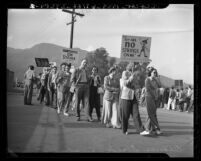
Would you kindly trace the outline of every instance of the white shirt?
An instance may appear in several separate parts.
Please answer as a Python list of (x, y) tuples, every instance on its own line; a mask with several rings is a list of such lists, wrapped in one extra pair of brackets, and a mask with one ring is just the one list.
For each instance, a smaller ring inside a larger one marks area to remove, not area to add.
[(56, 82), (57, 73), (53, 74), (55, 73), (52, 73), (52, 81), (50, 82), (55, 83), (56, 83), (55, 80)]

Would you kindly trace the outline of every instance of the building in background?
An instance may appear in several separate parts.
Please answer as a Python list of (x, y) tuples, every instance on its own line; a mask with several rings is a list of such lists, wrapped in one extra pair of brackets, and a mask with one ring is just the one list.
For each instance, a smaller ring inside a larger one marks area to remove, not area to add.
[(12, 90), (15, 84), (14, 76), (14, 72), (8, 69), (7, 70), (7, 91), (11, 90), (11, 88)]

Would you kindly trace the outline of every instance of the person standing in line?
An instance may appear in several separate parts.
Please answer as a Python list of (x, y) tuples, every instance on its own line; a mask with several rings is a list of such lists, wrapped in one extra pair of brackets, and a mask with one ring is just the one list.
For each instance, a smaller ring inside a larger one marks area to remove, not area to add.
[(64, 97), (65, 85), (66, 79), (65, 81), (66, 75), (65, 68), (67, 64), (64, 62), (62, 63), (61, 63), (60, 67), (60, 71), (58, 73), (56, 78), (57, 92), (57, 113), (59, 114), (61, 112), (62, 108), (64, 105)]
[(183, 90), (183, 88), (181, 88), (179, 94), (178, 98), (179, 102), (178, 105), (179, 107), (179, 111), (182, 112), (184, 111), (184, 106), (185, 98), (185, 94)]
[[(115, 80), (116, 69), (115, 67), (111, 67), (108, 72), (109, 74), (109, 75), (104, 77), (104, 90), (105, 90), (103, 98), (103, 107), (101, 119), (101, 123), (106, 125), (107, 128), (113, 127), (116, 128), (115, 126), (117, 126), (117, 128), (119, 128), (117, 116), (117, 109), (119, 97), (120, 85), (118, 80), (116, 78)], [(112, 118), (113, 116), (113, 120), (112, 122)]]
[(120, 88), (119, 101), (118, 112), (119, 116), (118, 114), (118, 120), (121, 125), (122, 123), (122, 113), (123, 113), (121, 105), (121, 98), (123, 87), (123, 80), (121, 77), (119, 81), (120, 83)]
[(92, 68), (92, 73), (90, 77), (90, 84), (89, 101), (90, 105), (89, 108), (90, 106), (89, 113), (90, 111), (90, 116), (93, 120), (92, 116), (93, 110), (94, 107), (96, 109), (97, 119), (99, 122), (100, 120), (101, 115), (100, 112), (100, 94), (98, 92), (98, 87), (102, 86), (101, 85), (101, 79), (99, 75), (98, 74), (98, 69), (96, 66)]
[(47, 88), (45, 81), (45, 77), (47, 72), (47, 67), (43, 67), (43, 72), (40, 79), (41, 83), (41, 85), (39, 93), (37, 100), (41, 101), (40, 102), (41, 105), (44, 100), (44, 98)]
[(144, 85), (141, 91), (140, 104), (140, 106), (144, 107), (145, 105), (145, 87)]
[(188, 99), (187, 97), (188, 93), (188, 87), (187, 87), (183, 90), (184, 94), (184, 103), (183, 110), (185, 113), (187, 109), (187, 105)]
[(176, 97), (175, 98), (176, 100), (175, 107), (177, 111), (179, 108), (178, 106), (179, 102), (179, 89), (176, 89)]
[(27, 68), (29, 69), (25, 72), (24, 77), (25, 81), (24, 79), (25, 82), (24, 93), (24, 105), (32, 105), (32, 101), (33, 87), (33, 83), (35, 79), (34, 67), (35, 66), (31, 65)]
[(188, 109), (188, 113), (192, 112), (194, 109), (194, 92), (193, 87), (191, 91), (191, 95), (190, 104)]
[(192, 89), (190, 85), (189, 85), (187, 89), (187, 93), (186, 102), (186, 112), (188, 112), (188, 110), (190, 103), (192, 93)]
[(169, 96), (169, 88), (165, 88), (163, 95), (164, 107), (163, 109), (167, 109), (167, 107)]
[[(75, 91), (75, 88), (74, 83), (73, 85), (70, 81), (70, 87), (69, 94), (67, 99), (66, 108), (66, 114), (64, 115), (69, 116), (69, 113), (68, 112), (71, 104), (72, 109), (71, 107), (72, 111), (74, 111), (75, 105), (75, 101), (74, 97), (75, 99), (74, 95)], [(71, 75), (72, 77), (72, 72)]]
[(37, 87), (37, 100), (39, 100), (40, 91), (41, 85), (41, 79), (42, 73), (39, 73), (38, 77), (36, 79), (37, 83), (36, 81)]
[(133, 67), (133, 63), (129, 63), (127, 66), (126, 71), (123, 71), (122, 75), (123, 85), (121, 97), (120, 105), (122, 109), (122, 128), (123, 134), (129, 135), (128, 134), (128, 124), (130, 115), (132, 115), (134, 123), (135, 126), (138, 133), (140, 133), (145, 130), (142, 124), (139, 111), (139, 107), (137, 99), (137, 94), (139, 94), (134, 91), (137, 89), (139, 89), (138, 84), (140, 79), (139, 75), (139, 71), (134, 71)]
[(50, 104), (50, 100), (49, 95), (50, 97), (48, 87), (48, 81), (49, 75), (51, 70), (50, 67), (47, 67), (46, 70), (44, 82), (45, 89), (44, 92), (45, 92), (44, 95), (44, 102), (46, 106), (49, 106)]
[(68, 101), (70, 96), (70, 92), (71, 82), (70, 84), (71, 74), (70, 70), (71, 68), (71, 63), (68, 63), (65, 68), (66, 76), (66, 80), (65, 85), (66, 83), (64, 94), (64, 102), (65, 100), (64, 106), (64, 110), (63, 112), (65, 116), (69, 116), (68, 112), (69, 108), (69, 105)]
[(174, 87), (173, 85), (170, 91), (168, 103), (167, 110), (170, 110), (170, 106), (171, 106), (171, 109), (174, 110), (175, 110), (176, 98), (176, 92)]
[(162, 87), (160, 88), (159, 89), (159, 108), (164, 108), (164, 102), (163, 98), (164, 92), (164, 88)]
[(94, 120), (90, 117), (89, 108), (89, 78), (88, 74), (86, 70), (87, 66), (87, 60), (85, 59), (83, 59), (79, 68), (76, 68), (73, 72), (71, 78), (71, 82), (75, 88), (75, 105), (77, 112), (77, 121), (79, 121), (81, 120), (80, 113), (80, 102), (82, 101), (83, 106), (86, 111), (87, 119), (90, 123), (91, 122)]
[[(57, 72), (57, 68), (58, 67), (54, 66), (53, 65), (51, 73), (49, 74), (47, 88), (49, 92), (50, 96), (49, 95), (50, 101), (50, 107), (55, 108), (56, 108), (57, 104), (57, 92), (56, 94), (57, 90), (56, 83)], [(55, 102), (55, 106), (54, 104)]]
[(161, 84), (159, 79), (158, 78), (157, 70), (156, 69), (152, 67), (153, 68), (149, 68), (148, 72), (148, 76), (145, 81), (145, 85), (146, 93), (145, 95), (147, 112), (148, 116), (145, 125), (145, 131), (141, 132), (140, 135), (148, 135), (152, 133), (153, 132), (158, 135), (162, 134), (162, 132), (160, 129), (158, 121), (156, 112), (157, 110), (156, 104), (157, 96), (156, 91), (157, 93), (157, 89), (161, 87)]

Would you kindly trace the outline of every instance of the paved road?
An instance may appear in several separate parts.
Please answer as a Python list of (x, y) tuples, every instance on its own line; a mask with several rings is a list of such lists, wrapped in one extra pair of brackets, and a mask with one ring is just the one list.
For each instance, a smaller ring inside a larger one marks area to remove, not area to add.
[[(57, 114), (56, 110), (39, 104), (36, 100), (36, 97), (33, 97), (33, 106), (23, 105), (23, 94), (7, 93), (7, 122), (8, 130), (7, 134), (8, 138), (8, 147), (10, 152), (60, 152), (58, 153), (66, 152), (116, 152), (121, 153), (125, 152), (132, 153), (165, 153), (172, 157), (193, 157), (193, 114), (183, 113), (175, 111), (167, 111), (162, 109), (158, 109), (157, 113), (160, 126), (164, 134), (160, 136), (141, 136), (135, 133), (135, 128), (134, 130), (132, 120), (130, 118), (129, 135), (123, 135), (120, 129), (105, 128), (100, 122), (87, 122), (84, 111), (81, 117), (82, 121), (77, 122), (75, 116), (67, 117), (61, 114)], [(140, 106), (140, 112), (143, 124), (145, 122), (146, 116), (146, 109)], [(95, 112), (93, 117), (96, 118)]]

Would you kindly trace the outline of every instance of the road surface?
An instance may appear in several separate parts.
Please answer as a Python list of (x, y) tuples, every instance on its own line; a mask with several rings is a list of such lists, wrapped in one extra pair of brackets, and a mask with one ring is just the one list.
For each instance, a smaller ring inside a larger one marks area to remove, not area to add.
[[(84, 112), (82, 112), (81, 121), (77, 123), (75, 115), (69, 117), (57, 113), (55, 109), (42, 105), (36, 100), (36, 96), (33, 97), (33, 106), (23, 105), (23, 94), (15, 93), (7, 93), (7, 127), (8, 151), (15, 153), (24, 153), (28, 152), (33, 153), (44, 153), (48, 152), (55, 153), (84, 152), (97, 153), (101, 152), (106, 153), (110, 152), (115, 153), (165, 153), (172, 157), (193, 157), (193, 113), (189, 113), (174, 111), (169, 111), (161, 109), (156, 110), (160, 126), (164, 134), (160, 136), (141, 136), (135, 132), (132, 119), (129, 120), (129, 135), (123, 135), (120, 129), (107, 128), (99, 122), (87, 122), (86, 117)], [(140, 112), (142, 121), (144, 124), (147, 116), (146, 108), (140, 106)], [(92, 117), (96, 119), (95, 110)]]

